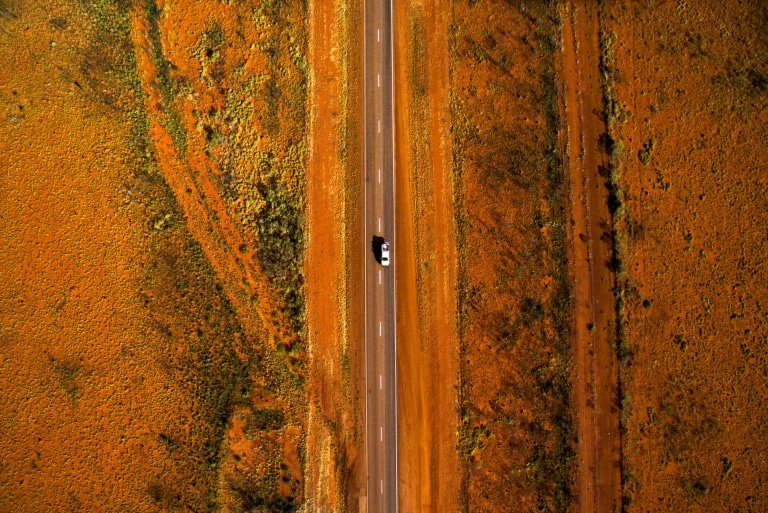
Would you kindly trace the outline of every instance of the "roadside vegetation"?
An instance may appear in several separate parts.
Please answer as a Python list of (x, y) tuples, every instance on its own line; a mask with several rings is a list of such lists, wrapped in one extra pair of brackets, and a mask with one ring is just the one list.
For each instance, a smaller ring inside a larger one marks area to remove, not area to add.
[[(307, 2), (276, 0), (242, 3), (225, 14), (200, 12), (177, 14), (148, 1), (146, 10), (150, 51), (157, 77), (145, 81), (145, 87), (156, 87), (164, 107), (158, 118), (174, 143), (176, 155), (165, 155), (190, 188), (175, 191), (187, 208), (205, 215), (192, 221), (206, 226), (197, 236), (208, 246), (225, 295), (236, 300), (233, 312), (243, 320), (244, 334), (234, 339), (244, 345), (235, 351), (241, 360), (242, 372), (230, 381), (227, 408), (219, 422), (224, 430), (213, 453), (222, 461), (213, 463), (226, 486), (218, 491), (218, 501), (244, 511), (259, 507), (286, 512), (298, 508), (303, 499), (304, 433), (306, 406), (305, 298), (303, 289), (307, 74)], [(190, 27), (189, 44), (182, 54), (170, 44), (171, 36)], [(251, 448), (243, 454), (237, 448), (245, 444)], [(253, 325), (256, 318), (264, 328)]]
[(543, 3), (523, 4), (513, 7), (476, 2), (453, 3), (455, 24), (451, 39), (451, 82), (454, 138), (455, 200), (460, 254), (459, 291), (461, 358), (459, 449), (465, 459), (464, 510), (505, 510), (513, 503), (526, 510), (567, 511), (572, 504), (573, 460), (573, 421), (570, 406), (570, 296), (566, 250), (567, 183), (558, 154), (558, 93), (555, 78), (555, 52), (559, 49), (560, 34), (556, 8)]
[(753, 198), (764, 196), (765, 184), (755, 180), (751, 170), (765, 165), (766, 153), (753, 151), (764, 138), (751, 129), (766, 119), (766, 6), (730, 3), (635, 6), (627, 2), (600, 2), (601, 71), (607, 127), (605, 145), (610, 157), (609, 183), (614, 247), (617, 353), (620, 363), (623, 511), (645, 511), (649, 509), (748, 511), (765, 509), (768, 495), (760, 477), (766, 464), (764, 456), (765, 416), (757, 405), (765, 401), (766, 324), (760, 303), (766, 283), (761, 228), (746, 219), (761, 215)]

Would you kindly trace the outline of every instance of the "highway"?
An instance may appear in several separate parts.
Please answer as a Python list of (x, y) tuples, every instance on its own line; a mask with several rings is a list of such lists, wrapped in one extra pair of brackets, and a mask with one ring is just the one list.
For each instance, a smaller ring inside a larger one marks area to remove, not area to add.
[[(397, 246), (395, 235), (395, 208), (393, 89), (392, 0), (364, 0), (364, 185), (365, 321), (366, 415), (367, 513), (397, 512), (397, 411), (396, 378), (396, 308), (395, 281)], [(390, 265), (386, 268), (380, 264), (380, 246), (384, 239), (390, 243)]]

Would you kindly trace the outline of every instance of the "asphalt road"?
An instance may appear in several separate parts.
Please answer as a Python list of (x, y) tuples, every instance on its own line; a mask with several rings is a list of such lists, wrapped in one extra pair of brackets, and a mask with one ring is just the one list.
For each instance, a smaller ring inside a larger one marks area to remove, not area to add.
[[(364, 0), (364, 184), (365, 302), (366, 410), (367, 512), (372, 513), (397, 511), (397, 413), (396, 381), (396, 328), (395, 281), (397, 246), (395, 235), (393, 79), (392, 14), (391, 0)], [(390, 242), (390, 267), (382, 267), (378, 259), (380, 244), (384, 240)]]

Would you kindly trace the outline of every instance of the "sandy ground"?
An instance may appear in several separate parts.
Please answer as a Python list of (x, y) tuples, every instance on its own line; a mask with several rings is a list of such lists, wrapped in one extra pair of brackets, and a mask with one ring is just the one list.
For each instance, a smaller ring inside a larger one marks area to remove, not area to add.
[(2, 151), (2, 297), (0, 315), (2, 335), (2, 493), (0, 499), (3, 511), (105, 511), (127, 509), (146, 512), (175, 505), (202, 508), (216, 496), (216, 473), (206, 460), (218, 453), (216, 418), (221, 412), (214, 398), (227, 381), (241, 374), (236, 342), (243, 334), (225, 299), (216, 289), (215, 277), (183, 223), (183, 216), (162, 183), (141, 172), (144, 164), (130, 111), (139, 101), (119, 74), (103, 68), (101, 62), (120, 63), (114, 52), (130, 42), (126, 16), (122, 32), (111, 37), (92, 33), (100, 28), (70, 4), (29, 4), (2, 23), (14, 44), (2, 44), (2, 62), (16, 62), (17, 74), (2, 77), (3, 128), (14, 135), (4, 139)]
[[(456, 387), (458, 380), (458, 343), (456, 335), (456, 304), (455, 287), (457, 260), (453, 225), (452, 188), (449, 147), (449, 112), (448, 91), (443, 87), (448, 78), (447, 26), (451, 11), (442, 1), (419, 3), (395, 2), (395, 39), (397, 216), (398, 272), (398, 362), (400, 511), (455, 511), (458, 507), (460, 478), (456, 431)], [(430, 59), (430, 67), (416, 68), (413, 41), (420, 41)]]
[(761, 2), (664, 2), (658, 3), (610, 2), (602, 14), (602, 43), (608, 90), (616, 105), (610, 111), (611, 138), (615, 141), (612, 171), (622, 195), (618, 219), (622, 337), (620, 342), (622, 403), (624, 507), (626, 511), (764, 511), (768, 506), (765, 405), (768, 398), (767, 324), (765, 315), (766, 277), (766, 130), (768, 119), (768, 12)]
[(599, 64), (600, 60), (598, 13), (593, 2), (573, 2), (562, 5), (560, 14), (563, 21), (561, 79), (565, 100), (566, 154), (565, 159), (570, 177), (571, 216), (570, 221), (571, 274), (573, 282), (573, 405), (577, 419), (577, 448), (578, 466), (577, 485), (578, 507), (579, 511), (615, 511), (621, 502), (618, 367), (616, 348), (616, 321), (613, 288), (616, 279), (612, 271), (613, 249), (612, 221), (609, 209), (609, 194), (606, 171), (609, 165), (604, 141), (607, 128), (603, 117), (602, 84)]
[[(751, 150), (765, 145), (766, 70), (765, 7), (740, 3), (721, 8), (678, 2), (561, 3), (551, 9), (539, 4), (402, 2), (397, 9), (398, 163), (410, 179), (398, 181), (399, 246), (406, 254), (399, 260), (401, 447), (401, 504), (407, 509), (497, 511), (520, 509), (599, 511), (758, 511), (765, 508), (762, 405), (765, 400), (765, 321), (760, 300), (766, 283), (763, 270), (764, 154)], [(431, 360), (433, 346), (451, 351), (450, 308), (442, 310), (441, 283), (454, 283), (458, 291), (456, 474), (443, 474), (453, 463), (448, 431), (433, 413), (447, 405), (451, 355)], [(453, 276), (451, 245), (439, 241), (455, 236), (459, 265)], [(451, 86), (448, 109), (437, 85), (446, 78)], [(455, 182), (452, 197), (447, 196), (446, 168)], [(457, 483), (456, 493), (443, 494), (443, 482)], [(454, 210), (456, 231), (443, 211)]]
[[(298, 259), (302, 250), (300, 208), (304, 170), (304, 102), (302, 65), (288, 52), (305, 52), (304, 14), (297, 4), (278, 10), (265, 5), (255, 12), (246, 5), (207, 9), (206, 2), (164, 2), (144, 10), (138, 4), (131, 9), (132, 34), (156, 164), (184, 214), (187, 226), (217, 274), (223, 289), (250, 339), (259, 340), (266, 373), (252, 376), (253, 384), (267, 388), (266, 394), (253, 389), (250, 404), (230, 405), (232, 416), (219, 469), (219, 501), (227, 509), (247, 509), (262, 502), (282, 507), (303, 500), (303, 469), (299, 463), (304, 443), (306, 371), (303, 360), (303, 305), (301, 269), (289, 259)], [(257, 24), (242, 22), (245, 14), (254, 14)], [(287, 33), (284, 26), (289, 19), (299, 22)]]
[[(303, 194), (304, 103), (302, 63), (305, 37), (300, 4), (292, 4), (279, 13), (261, 11), (260, 27), (242, 23), (244, 10), (254, 15), (253, 4), (208, 9), (205, 2), (150, 1), (127, 10), (122, 3), (41, 1), (0, 3), (1, 62), (14, 62), (14, 74), (0, 74), (3, 131), (14, 134), (1, 142), (2, 241), (0, 323), (2, 369), (0, 502), (4, 511), (68, 511), (247, 510), (261, 504), (280, 509), (303, 502), (306, 410), (301, 267), (290, 263), (301, 248), (302, 213), (295, 200)], [(250, 102), (248, 90), (267, 83), (264, 103)], [(269, 173), (263, 164), (265, 157), (280, 174)], [(274, 229), (284, 236), (275, 244)]]
[[(612, 2), (528, 3), (396, 1), (396, 47), (400, 511), (612, 510), (637, 511), (766, 511), (766, 403), (768, 399), (765, 251), (768, 12), (760, 2)], [(256, 508), (358, 511), (364, 484), (362, 376), (362, 255), (347, 244), (360, 234), (359, 45), (361, 4), (337, 0), (298, 2), (172, 0), (137, 3), (42, 1), (0, 1), (0, 62), (14, 62), (14, 73), (0, 73), (0, 253), (0, 508), (4, 511), (241, 511)]]
[(365, 490), (365, 450), (363, 436), (364, 411), (362, 346), (357, 335), (363, 324), (349, 313), (361, 310), (351, 305), (360, 302), (359, 283), (355, 269), (359, 269), (358, 252), (353, 250), (360, 243), (354, 207), (361, 201), (352, 194), (360, 188), (353, 185), (361, 180), (350, 151), (356, 150), (345, 137), (357, 133), (354, 114), (358, 111), (349, 96), (356, 83), (345, 83), (357, 63), (353, 57), (352, 20), (343, 14), (351, 8), (347, 2), (320, 1), (312, 4), (310, 23), (311, 29), (309, 58), (312, 65), (310, 129), (311, 138), (308, 171), (307, 213), (309, 236), (306, 267), (309, 341), (312, 370), (308, 441), (308, 449), (312, 454), (308, 461), (307, 506), (310, 511), (356, 511), (361, 490)]
[(571, 405), (571, 318), (567, 244), (568, 180), (559, 157), (560, 101), (555, 72), (560, 38), (556, 7), (538, 3), (471, 2), (454, 4), (450, 36), (453, 152), (454, 172), (457, 180), (456, 203), (460, 264), (458, 278), (460, 325), (460, 400), (459, 449), (465, 472), (461, 495), (462, 506), (468, 511), (501, 511), (510, 509), (556, 511), (568, 509), (572, 503), (574, 429)]

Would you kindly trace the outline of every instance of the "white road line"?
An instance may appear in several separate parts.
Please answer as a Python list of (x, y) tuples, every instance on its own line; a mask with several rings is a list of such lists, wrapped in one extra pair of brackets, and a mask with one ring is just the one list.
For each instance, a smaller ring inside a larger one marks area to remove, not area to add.
[(383, 441), (383, 427), (380, 427), (380, 441), (384, 442)]
[(380, 268), (379, 270), (379, 285), (381, 285), (382, 281), (382, 272)]
[(378, 133), (381, 133), (381, 120), (377, 120), (377, 129)]
[(381, 183), (381, 169), (378, 169), (378, 182)]
[(383, 383), (382, 376), (380, 373), (380, 390), (383, 389)]
[[(393, 440), (394, 462), (395, 472), (393, 485), (394, 493), (393, 513), (397, 513), (400, 509), (396, 499), (398, 495), (398, 483), (397, 479), (398, 471), (398, 459), (397, 432), (396, 428), (391, 436)], [(390, 63), (389, 77), (391, 84), (390, 92), (394, 92), (394, 73), (390, 72), (394, 68), (393, 33), (393, 24), (389, 23), (390, 34), (390, 38), (387, 42), (387, 47), (386, 51), (389, 53)], [(366, 5), (372, 0), (363, 0), (363, 35), (367, 32), (366, 27), (368, 21), (366, 14), (367, 10)], [(395, 425), (397, 425), (398, 412), (397, 405), (397, 388), (393, 386), (394, 392), (394, 417)], [(367, 68), (367, 38), (363, 37), (364, 49), (364, 69)], [(369, 401), (366, 400), (365, 408), (366, 424), (371, 420), (370, 416)], [(394, 189), (395, 187), (395, 160), (393, 152), (392, 159), (392, 183)], [(395, 341), (397, 338), (397, 331), (396, 324), (397, 312), (395, 311), (392, 321), (394, 322), (393, 331)], [(393, 1), (389, 0), (388, 4), (389, 12), (389, 20), (393, 20)], [(390, 127), (392, 134), (392, 150), (394, 151), (395, 128), (394, 123), (390, 123)], [(367, 137), (364, 137), (364, 162), (367, 162)], [(366, 458), (367, 462), (366, 465), (369, 477), (372, 475), (371, 462)], [(364, 310), (366, 339), (367, 337), (367, 304)], [(365, 219), (367, 220), (367, 193), (364, 193), (364, 209), (366, 212)], [(365, 489), (369, 491), (365, 493), (370, 497), (369, 488), (372, 480), (366, 479)], [(396, 241), (396, 228), (393, 224), (391, 228), (392, 234), (392, 240)], [(392, 118), (394, 120), (394, 97), (390, 104)], [(364, 120), (367, 120), (367, 102), (364, 100)], [(365, 346), (365, 363), (367, 368), (369, 362), (367, 356), (367, 343)], [(380, 479), (380, 494), (384, 495), (383, 479)], [(393, 382), (397, 383), (397, 368), (395, 365)], [(377, 27), (377, 41), (381, 44), (380, 33), (380, 29)], [(367, 82), (364, 77), (364, 95), (368, 91), (367, 86)], [(366, 371), (365, 376), (366, 390), (369, 380), (369, 376)], [(365, 178), (367, 175), (367, 167), (363, 175), (363, 186), (365, 186)], [(381, 134), (381, 124), (379, 119), (378, 128), (378, 134)], [(363, 233), (365, 234), (367, 221), (363, 224)], [(397, 269), (393, 267), (392, 271), (396, 277)], [(380, 389), (383, 385), (382, 378), (380, 374)], [(397, 353), (397, 347), (395, 343), (394, 347), (395, 357)], [(366, 258), (365, 268), (367, 268), (368, 260), (371, 258)], [(383, 328), (380, 321), (380, 337)], [(393, 190), (393, 201), (397, 195)], [(386, 455), (385, 459), (389, 459), (391, 455)], [(386, 0), (381, 1), (386, 5)], [(379, 177), (379, 183), (381, 183), (381, 177)], [(365, 275), (367, 284), (367, 272)], [(385, 73), (385, 81), (387, 76)]]
[(381, 218), (379, 218), (378, 221), (378, 232), (381, 233)]
[(382, 87), (381, 86), (380, 74), (377, 74), (377, 83), (378, 87)]

